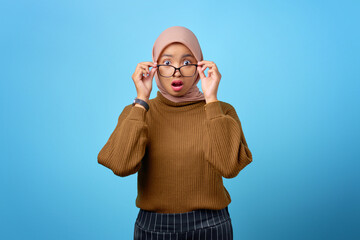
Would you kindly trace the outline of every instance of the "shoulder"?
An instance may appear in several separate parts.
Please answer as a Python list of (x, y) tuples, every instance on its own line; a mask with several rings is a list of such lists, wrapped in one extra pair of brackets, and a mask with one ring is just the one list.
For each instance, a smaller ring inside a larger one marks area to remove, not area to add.
[(224, 113), (225, 114), (233, 113), (235, 112), (236, 114), (236, 111), (232, 104), (220, 100), (220, 102), (219, 100), (221, 106)]
[(224, 114), (229, 116), (236, 120), (240, 125), (241, 127), (241, 122), (239, 116), (236, 111), (235, 107), (231, 104), (226, 102), (221, 101), (220, 100), (223, 111)]
[(118, 118), (119, 122), (121, 118), (125, 118), (130, 112), (132, 107), (133, 107), (132, 104), (133, 103), (129, 104), (123, 107), (123, 109)]
[(131, 108), (133, 107), (132, 104), (133, 103), (126, 105), (123, 110), (123, 112), (127, 113), (126, 114), (130, 112)]
[[(135, 107), (132, 104), (132, 103), (129, 104), (124, 106), (124, 107), (119, 117), (120, 119), (120, 117), (124, 117), (128, 115), (133, 107)], [(151, 106), (152, 107), (154, 103), (154, 99), (150, 99), (148, 102), (148, 104), (151, 110)]]

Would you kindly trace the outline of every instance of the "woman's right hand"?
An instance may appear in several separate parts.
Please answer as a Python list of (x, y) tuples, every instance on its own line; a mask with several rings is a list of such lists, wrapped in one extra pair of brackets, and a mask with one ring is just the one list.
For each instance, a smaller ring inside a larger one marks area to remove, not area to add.
[[(155, 73), (157, 69), (157, 63), (149, 62), (141, 62), (137, 64), (134, 74), (132, 76), (136, 89), (137, 93), (137, 98), (139, 98), (148, 102), (152, 88), (152, 80)], [(149, 72), (149, 67), (153, 67), (152, 68)]]

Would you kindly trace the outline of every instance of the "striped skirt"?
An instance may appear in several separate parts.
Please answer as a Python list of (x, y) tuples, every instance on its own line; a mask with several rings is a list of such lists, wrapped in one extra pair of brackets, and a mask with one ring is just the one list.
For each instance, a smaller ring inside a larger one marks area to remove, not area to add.
[(134, 234), (134, 240), (162, 240), (166, 239), (181, 240), (229, 240), (233, 240), (233, 230), (228, 208), (228, 206), (220, 210), (201, 209), (183, 213), (158, 213), (141, 209), (140, 209), (135, 223)]

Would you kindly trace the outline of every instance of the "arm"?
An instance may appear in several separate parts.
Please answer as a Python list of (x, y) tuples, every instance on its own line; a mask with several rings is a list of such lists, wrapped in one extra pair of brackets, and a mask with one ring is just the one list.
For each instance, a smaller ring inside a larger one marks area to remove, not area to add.
[(229, 108), (224, 114), (220, 101), (216, 101), (208, 103), (204, 106), (206, 114), (204, 142), (205, 159), (225, 178), (232, 178), (238, 175), (241, 170), (252, 161), (252, 154), (249, 149), (242, 130), (241, 123), (234, 108), (229, 103)]
[(128, 105), (123, 110), (118, 119), (117, 125), (106, 143), (99, 153), (97, 158), (99, 163), (113, 171), (115, 175), (123, 177), (136, 173), (141, 168), (141, 161), (145, 153), (148, 137), (148, 126), (145, 121), (147, 110), (146, 112), (145, 108)]

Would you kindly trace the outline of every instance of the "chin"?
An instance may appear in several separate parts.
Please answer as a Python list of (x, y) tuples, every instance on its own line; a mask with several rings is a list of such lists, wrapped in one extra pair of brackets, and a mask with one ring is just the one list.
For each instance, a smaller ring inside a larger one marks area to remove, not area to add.
[(171, 95), (179, 97), (180, 96), (184, 95), (186, 92), (183, 88), (181, 91), (178, 91), (180, 92), (174, 91), (172, 88), (167, 91), (171, 94)]

